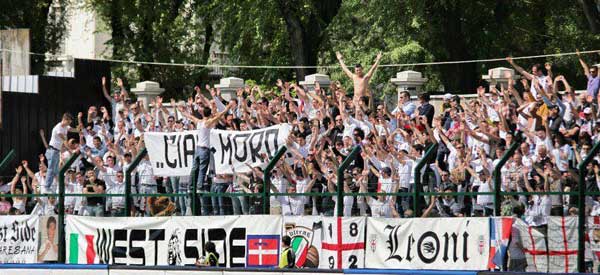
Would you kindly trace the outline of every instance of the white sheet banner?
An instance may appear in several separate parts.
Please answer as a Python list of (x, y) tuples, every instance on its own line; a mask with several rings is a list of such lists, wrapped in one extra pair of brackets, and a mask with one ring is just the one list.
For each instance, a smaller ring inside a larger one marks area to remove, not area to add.
[(323, 217), (323, 231), (322, 252), (320, 268), (337, 269), (353, 269), (365, 267), (365, 243), (366, 217)]
[(0, 263), (37, 263), (39, 222), (39, 217), (36, 213), (35, 215), (26, 215), (0, 216)]
[(447, 270), (483, 270), (487, 269), (489, 253), (489, 218), (428, 218), (402, 219), (368, 218), (367, 223), (367, 243), (365, 260), (366, 268), (422, 269)]
[[(523, 221), (516, 218), (513, 226), (518, 229), (521, 236), (527, 261), (527, 267), (526, 271), (531, 272), (572, 273), (577, 271), (577, 249), (578, 245), (577, 228), (577, 217), (549, 217), (546, 233), (528, 225)], [(547, 234), (547, 239), (544, 235)]]
[(282, 218), (278, 216), (267, 216), (257, 215), (253, 216), (188, 217), (111, 218), (104, 218), (73, 216), (67, 216), (66, 234), (67, 254), (67, 262), (74, 264), (94, 264), (98, 263), (109, 264), (142, 265), (193, 265), (199, 256), (206, 256), (203, 245), (209, 241), (214, 243), (219, 254), (219, 266), (228, 267), (272, 267), (277, 265), (280, 249)]
[(268, 163), (261, 158), (261, 154), (266, 154), (269, 158), (275, 155), (278, 149), (285, 144), (292, 128), (290, 124), (280, 124), (258, 130), (246, 131), (237, 131), (211, 130), (211, 146), (214, 151), (215, 170), (220, 174), (229, 174), (233, 173), (232, 167), (238, 172), (250, 172), (248, 165), (253, 167), (264, 166)]
[(192, 168), (195, 154), (196, 146), (198, 139), (197, 131), (185, 131), (181, 132), (172, 132), (168, 133), (156, 132), (146, 132), (144, 135), (144, 142), (149, 155), (153, 170), (154, 176), (189, 176)]

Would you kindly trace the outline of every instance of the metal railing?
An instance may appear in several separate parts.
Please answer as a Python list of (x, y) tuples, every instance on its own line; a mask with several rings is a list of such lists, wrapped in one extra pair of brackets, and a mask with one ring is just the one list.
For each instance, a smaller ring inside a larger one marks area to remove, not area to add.
[[(566, 192), (561, 191), (541, 192), (528, 192), (502, 191), (502, 183), (501, 170), (506, 161), (511, 157), (522, 141), (518, 136), (505, 153), (494, 169), (493, 177), (494, 189), (489, 192), (447, 192), (425, 191), (418, 187), (423, 185), (423, 179), (421, 174), (422, 168), (431, 163), (437, 151), (437, 144), (428, 146), (423, 158), (415, 166), (414, 190), (407, 192), (345, 192), (343, 187), (346, 169), (361, 151), (360, 147), (355, 147), (352, 151), (340, 165), (337, 172), (337, 181), (338, 187), (335, 192), (309, 192), (289, 193), (285, 192), (275, 193), (270, 193), (270, 175), (277, 162), (285, 155), (286, 147), (280, 148), (264, 170), (262, 193), (212, 193), (202, 194), (211, 197), (229, 198), (242, 197), (262, 202), (262, 214), (270, 214), (270, 196), (286, 196), (337, 197), (337, 213), (327, 212), (333, 215), (343, 216), (344, 200), (345, 196), (363, 197), (368, 196), (380, 196), (413, 197), (412, 207), (416, 217), (421, 216), (421, 209), (428, 207), (424, 203), (424, 197), (441, 196), (459, 196), (472, 197), (484, 195), (494, 196), (494, 208), (497, 216), (498, 215), (503, 196), (554, 195), (568, 195), (577, 197), (577, 203), (579, 224), (578, 231), (579, 242), (578, 259), (578, 267), (580, 271), (584, 271), (585, 233), (586, 220), (585, 211), (585, 196), (599, 196), (600, 192), (588, 192), (585, 188), (585, 176), (587, 172), (587, 166), (600, 151), (600, 143), (596, 143), (586, 157), (578, 166), (579, 176), (579, 189)], [(87, 197), (91, 196), (108, 198), (118, 196), (125, 197), (126, 208), (125, 206), (126, 215), (130, 215), (133, 197), (165, 197), (172, 198), (195, 195), (195, 179), (192, 177), (188, 194), (173, 194), (167, 193), (145, 194), (135, 194), (131, 193), (132, 183), (132, 174), (141, 160), (147, 153), (144, 148), (134, 159), (125, 174), (125, 194), (65, 194), (65, 174), (75, 160), (79, 157), (78, 153), (69, 158), (61, 168), (58, 177), (58, 194), (10, 194), (0, 195), (7, 198), (20, 197), (34, 198), (54, 196), (58, 198), (59, 232), (59, 262), (65, 262), (65, 234), (64, 230), (65, 212), (65, 198), (74, 196)], [(193, 207), (193, 213), (197, 213), (197, 207)], [(195, 204), (195, 200), (190, 201)]]

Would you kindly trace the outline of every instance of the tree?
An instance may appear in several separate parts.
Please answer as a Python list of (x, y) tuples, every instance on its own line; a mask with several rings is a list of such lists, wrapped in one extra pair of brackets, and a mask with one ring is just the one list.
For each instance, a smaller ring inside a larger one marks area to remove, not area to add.
[[(108, 43), (113, 47), (113, 59), (119, 59), (155, 62), (207, 64), (209, 58), (210, 48), (214, 40), (212, 13), (214, 5), (213, 1), (173, 0), (155, 0), (139, 1), (117, 0), (108, 1), (102, 0), (88, 0), (90, 6), (109, 26), (112, 38)], [(182, 92), (187, 86), (206, 78), (208, 69), (194, 67), (142, 65), (137, 66), (129, 64), (115, 64), (115, 73), (119, 75), (125, 75), (132, 80), (150, 80), (157, 81), (166, 89), (165, 96), (181, 98), (185, 96)]]

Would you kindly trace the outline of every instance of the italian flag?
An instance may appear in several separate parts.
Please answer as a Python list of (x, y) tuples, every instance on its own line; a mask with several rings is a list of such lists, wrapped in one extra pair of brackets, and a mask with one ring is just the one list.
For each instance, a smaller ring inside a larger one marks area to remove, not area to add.
[[(94, 249), (94, 235), (83, 235), (75, 233), (68, 234), (67, 242), (69, 246), (68, 254), (67, 256), (69, 264), (94, 264), (96, 253)], [(86, 253), (79, 253), (84, 252)]]

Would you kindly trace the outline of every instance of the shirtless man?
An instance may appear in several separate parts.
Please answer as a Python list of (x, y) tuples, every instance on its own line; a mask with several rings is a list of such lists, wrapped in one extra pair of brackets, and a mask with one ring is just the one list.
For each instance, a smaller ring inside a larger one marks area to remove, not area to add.
[(343, 58), (340, 52), (336, 52), (337, 59), (338, 59), (343, 70), (349, 78), (353, 79), (354, 89), (354, 103), (358, 104), (361, 97), (366, 96), (371, 102), (371, 94), (368, 88), (369, 82), (371, 78), (376, 70), (379, 64), (382, 54), (383, 53), (379, 52), (374, 63), (369, 70), (365, 76), (363, 73), (363, 67), (359, 64), (355, 65), (355, 72), (353, 73), (348, 69), (343, 60)]

